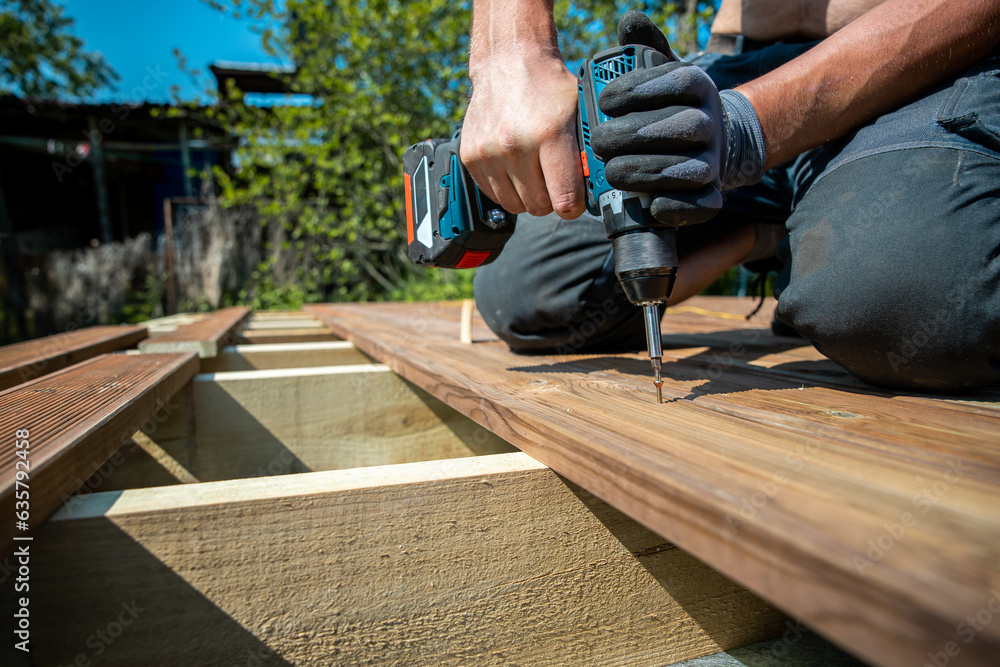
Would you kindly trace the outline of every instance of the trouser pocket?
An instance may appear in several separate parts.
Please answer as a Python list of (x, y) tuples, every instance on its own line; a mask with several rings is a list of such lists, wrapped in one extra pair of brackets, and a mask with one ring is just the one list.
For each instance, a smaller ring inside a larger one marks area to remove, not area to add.
[(942, 128), (992, 151), (1000, 153), (1000, 61), (994, 57), (975, 66), (979, 71), (956, 80), (951, 94), (940, 109), (936, 121)]

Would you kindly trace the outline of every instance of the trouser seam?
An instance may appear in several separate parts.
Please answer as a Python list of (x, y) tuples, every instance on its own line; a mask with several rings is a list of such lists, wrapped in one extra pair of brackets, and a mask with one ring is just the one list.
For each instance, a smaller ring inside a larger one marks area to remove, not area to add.
[(948, 142), (930, 142), (922, 141), (863, 151), (842, 159), (826, 169), (810, 184), (809, 190), (826, 177), (841, 167), (861, 159), (883, 154), (920, 148), (937, 148), (978, 154), (1000, 162), (1000, 157), (994, 152), (987, 149), (974, 146), (958, 146)]

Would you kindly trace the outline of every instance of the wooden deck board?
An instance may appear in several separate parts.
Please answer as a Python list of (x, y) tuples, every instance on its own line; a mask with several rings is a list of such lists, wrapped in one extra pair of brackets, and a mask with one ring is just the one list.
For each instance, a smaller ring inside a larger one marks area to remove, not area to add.
[(147, 336), (146, 328), (141, 326), (95, 326), (6, 346), (0, 348), (0, 391), (46, 374), (54, 372), (104, 353), (126, 349), (134, 346)]
[[(688, 311), (664, 318), (665, 343), (677, 342), (666, 351), (664, 405), (655, 404), (646, 354), (535, 356), (514, 355), (478, 322), (471, 345), (457, 345), (459, 307), (449, 304), (320, 305), (307, 309), (365, 352), (554, 469), (865, 659), (884, 665), (918, 665), (953, 642), (961, 648), (961, 665), (993, 665), (1000, 648), (1000, 625), (985, 626), (966, 644), (956, 630), (967, 616), (1000, 601), (1000, 483), (1000, 418), (993, 389), (954, 400), (881, 391), (842, 375), (805, 342), (771, 335), (766, 312), (747, 322)], [(714, 312), (749, 312), (745, 302), (703, 299), (691, 305)]]
[[(4, 538), (1, 556), (11, 552), (15, 530), (15, 490), (24, 491), (27, 482), (30, 499), (28, 524), (32, 532), (134, 433), (185, 383), (197, 372), (197, 359), (190, 353), (148, 355), (107, 354), (24, 384), (0, 393), (0, 433), (4, 433), (0, 455), (0, 524)], [(28, 479), (16, 488), (16, 476), (19, 471), (28, 472)], [(30, 444), (26, 448), (15, 445), (25, 440)], [(28, 431), (28, 438), (15, 434)], [(18, 453), (27, 449), (27, 454), (19, 458)], [(31, 533), (18, 530), (17, 536)]]
[(216, 356), (223, 347), (230, 342), (238, 328), (250, 314), (250, 309), (242, 306), (235, 306), (221, 309), (192, 323), (183, 325), (174, 330), (150, 339), (140, 344), (140, 350), (144, 352), (195, 352), (203, 358)]

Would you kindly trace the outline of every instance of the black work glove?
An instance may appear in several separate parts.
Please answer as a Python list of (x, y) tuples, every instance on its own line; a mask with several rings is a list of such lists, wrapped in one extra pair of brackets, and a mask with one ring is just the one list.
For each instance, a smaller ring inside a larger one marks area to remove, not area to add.
[(618, 28), (619, 44), (641, 44), (657, 49), (673, 61), (654, 68), (630, 72), (610, 82), (600, 95), (599, 108), (612, 118), (592, 130), (592, 146), (598, 157), (605, 162), (605, 175), (611, 185), (621, 190), (654, 193), (650, 211), (653, 217), (664, 224), (678, 226), (703, 222), (714, 216), (722, 206), (722, 190), (757, 182), (763, 174), (766, 158), (762, 131), (754, 109), (743, 95), (729, 89), (720, 94), (709, 76), (694, 65), (677, 60), (660, 30), (642, 12), (630, 11), (622, 17)]

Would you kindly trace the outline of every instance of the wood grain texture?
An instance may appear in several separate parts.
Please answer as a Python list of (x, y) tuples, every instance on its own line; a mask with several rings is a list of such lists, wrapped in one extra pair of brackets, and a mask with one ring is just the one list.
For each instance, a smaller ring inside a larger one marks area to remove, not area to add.
[(0, 391), (105, 353), (133, 347), (148, 335), (144, 326), (95, 326), (88, 328), (45, 337), (11, 345), (0, 347)]
[[(961, 646), (951, 665), (995, 665), (1000, 651), (1000, 623), (983, 626), (967, 644), (962, 624), (968, 615), (1000, 602), (1000, 423), (991, 389), (957, 400), (895, 394), (852, 384), (839, 377), (782, 372), (780, 367), (805, 362), (827, 363), (796, 340), (775, 338), (763, 325), (688, 313), (663, 320), (664, 337), (685, 336), (684, 344), (667, 352), (663, 405), (656, 405), (645, 354), (520, 356), (483, 334), (471, 347), (454, 344), (459, 307), (439, 304), (326, 305), (309, 309), (360, 349), (627, 514), (799, 618), (850, 651), (879, 665), (921, 665), (928, 655)], [(789, 360), (760, 366), (754, 361), (777, 353)]]
[(251, 318), (247, 323), (246, 327), (248, 331), (280, 330), (295, 329), (308, 329), (325, 328), (322, 323), (313, 319), (296, 318), (286, 319), (269, 318), (259, 319)]
[(307, 327), (309, 328), (291, 328), (275, 330), (248, 330), (243, 332), (243, 337), (249, 342), (255, 344), (282, 344), (316, 342), (338, 341), (343, 340), (327, 328)]
[(156, 318), (142, 322), (141, 325), (147, 327), (151, 337), (165, 334), (174, 331), (181, 326), (185, 326), (199, 321), (207, 317), (208, 313), (179, 313), (177, 314)]
[[(201, 374), (164, 408), (162, 421), (148, 424), (146, 436), (163, 454), (146, 447), (121, 452), (125, 460), (100, 482), (100, 491), (145, 486), (144, 480), (162, 479), (161, 466), (177, 481), (210, 481), (405, 463), (516, 451), (513, 446), (381, 365), (361, 365)], [(178, 465), (187, 477), (177, 473)]]
[(196, 443), (195, 432), (194, 383), (189, 381), (164, 403), (154, 416), (142, 424), (141, 430), (134, 433), (126, 443), (80, 487), (79, 494), (84, 495), (92, 493), (172, 485), (200, 481), (190, 472), (196, 467), (192, 457), (196, 450), (190, 443)]
[(174, 330), (152, 338), (140, 344), (139, 349), (144, 352), (178, 352), (189, 351), (197, 353), (202, 358), (215, 356), (221, 348), (234, 339), (236, 332), (250, 313), (250, 309), (242, 306), (235, 306), (221, 309), (194, 322), (180, 326)]
[(344, 341), (328, 341), (324, 342), (306, 342), (278, 344), (254, 344), (225, 347), (216, 357), (203, 359), (201, 363), (201, 372), (207, 373), (290, 368), (361, 364), (371, 363), (371, 359), (362, 353), (351, 343)]
[(514, 451), (511, 445), (423, 391), (390, 372), (384, 365), (364, 365), (254, 371), (200, 375), (194, 380), (195, 430), (196, 447), (194, 476), (203, 481), (300, 472), (364, 467)]
[(48, 523), (34, 545), (37, 589), (31, 602), (39, 664), (70, 664), (78, 653), (94, 656), (86, 639), (130, 607), (137, 615), (99, 658), (102, 665), (252, 664), (259, 665), (599, 665), (658, 666), (775, 636), (784, 631), (785, 617), (750, 593), (522, 453), (477, 458), (99, 494), (68, 505)]
[(15, 519), (15, 478), (19, 461), (14, 434), (21, 429), (29, 430), (29, 453), (30, 525), (33, 531), (129, 438), (144, 423), (151, 419), (173, 394), (197, 372), (197, 359), (189, 353), (150, 355), (107, 354), (0, 393), (0, 433), (4, 434), (0, 453), (0, 525), (3, 529), (3, 555), (10, 553)]
[(296, 319), (312, 320), (314, 316), (303, 310), (255, 310), (252, 315), (252, 319), (256, 321), (271, 319), (283, 320)]

